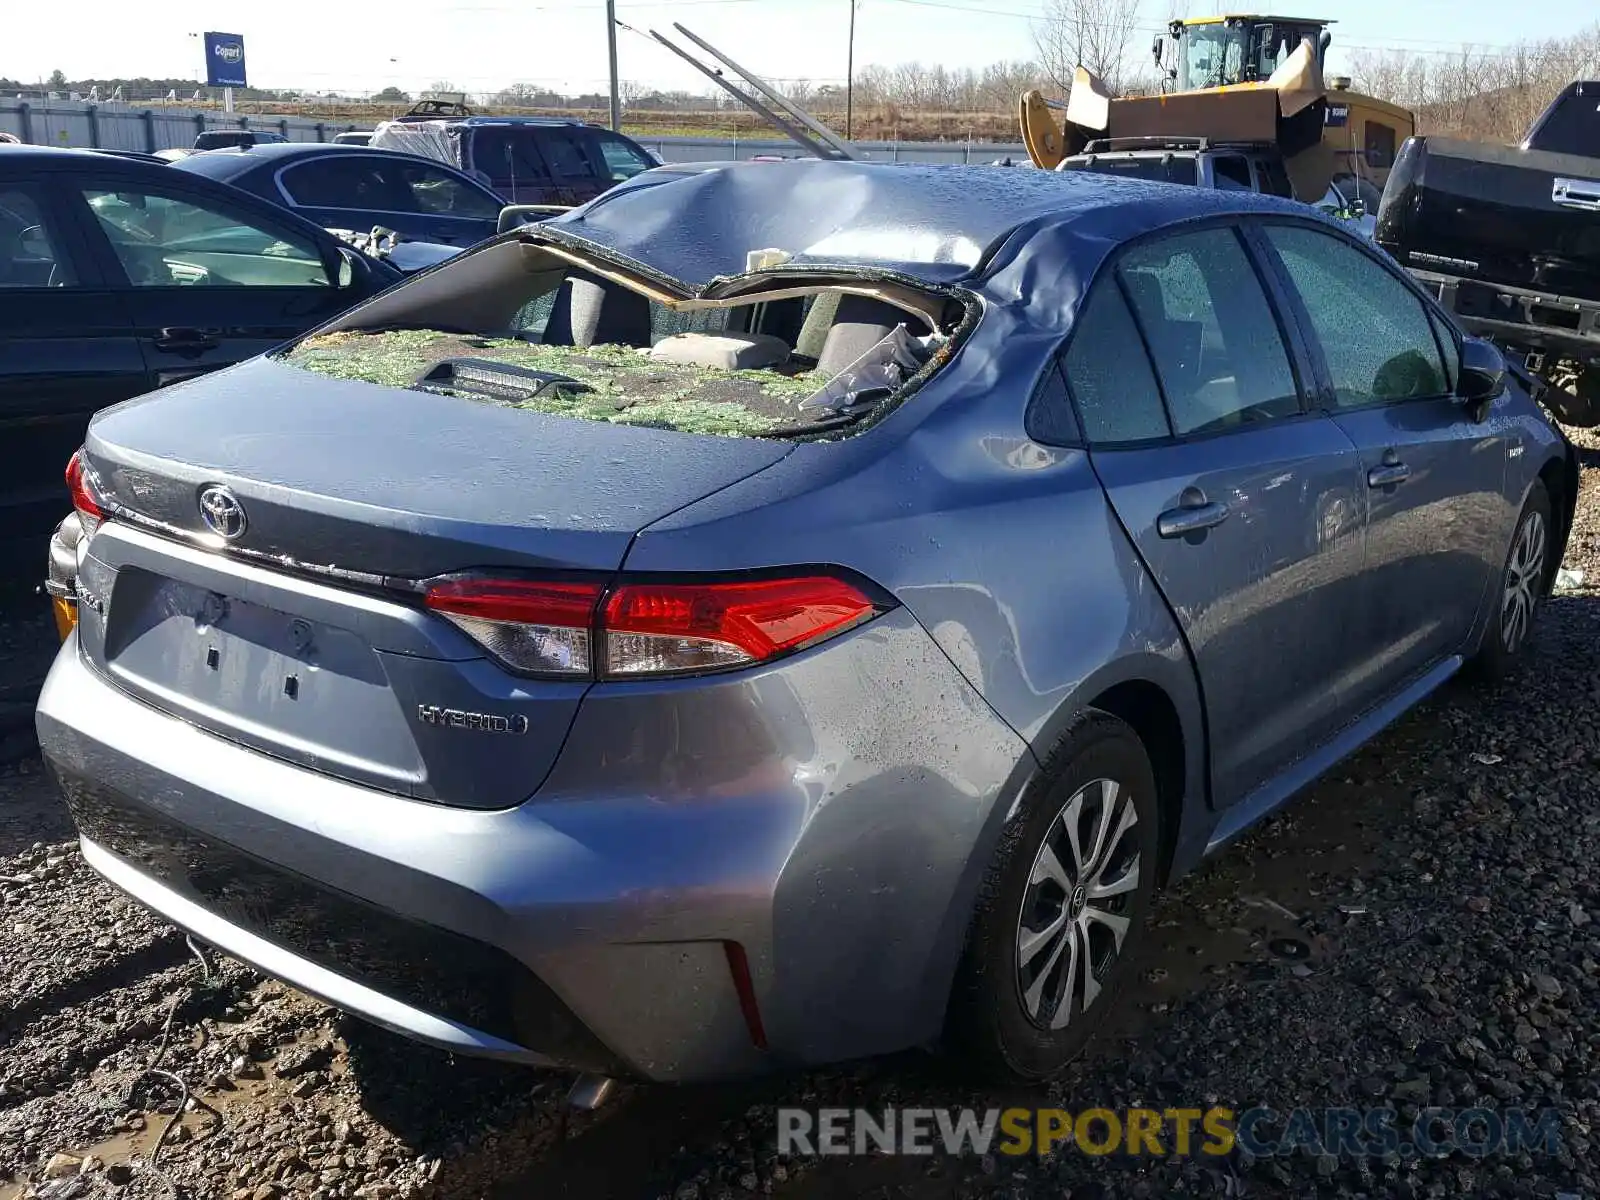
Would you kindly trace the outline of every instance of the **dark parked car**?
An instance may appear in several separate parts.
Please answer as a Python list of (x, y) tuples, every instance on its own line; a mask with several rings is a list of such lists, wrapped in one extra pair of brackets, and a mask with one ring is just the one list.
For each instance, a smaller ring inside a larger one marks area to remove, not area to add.
[(215, 129), (199, 133), (191, 148), (197, 152), (226, 148), (249, 147), (259, 145), (287, 143), (288, 139), (280, 132), (245, 129)]
[(658, 164), (654, 156), (627, 137), (604, 128), (573, 120), (469, 115), (458, 119), (400, 119), (381, 125), (372, 137), (371, 146), (424, 155), (467, 171), (510, 203), (578, 205)]
[(201, 939), (373, 1021), (454, 1051), (666, 1080), (752, 1073), (947, 1040), (988, 1073), (1035, 1080), (1061, 1070), (1106, 1015), (1142, 950), (1153, 893), (1250, 828), (1473, 661), (1499, 674), (1525, 649), (1569, 532), (1579, 479), (1575, 453), (1490, 345), (1470, 339), (1386, 254), (1306, 206), (1249, 193), (1032, 171), (803, 161), (655, 171), (579, 210), (476, 247), (271, 355), (98, 417), (73, 471), (83, 527), (78, 618), (38, 702), (38, 732), (97, 872)]
[(94, 152), (7, 145), (0, 153), (0, 530), (0, 544), (25, 542), (31, 566), (51, 529), (71, 506), (61, 473), (95, 409), (251, 357), (325, 320), (402, 277), (388, 265), (347, 250), (328, 232), (279, 207), (164, 163)]
[(173, 164), (171, 168), (217, 180), (283, 206), (324, 227), (366, 231), (377, 225), (388, 228), (408, 239), (464, 247), (494, 236), (503, 202), (493, 191), (449, 165), (413, 155), (334, 144), (290, 143), (192, 156)]

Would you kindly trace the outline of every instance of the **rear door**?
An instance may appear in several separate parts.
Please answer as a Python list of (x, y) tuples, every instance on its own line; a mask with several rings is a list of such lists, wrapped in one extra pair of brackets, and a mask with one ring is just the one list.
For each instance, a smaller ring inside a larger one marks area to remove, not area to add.
[(1240, 233), (1228, 225), (1138, 243), (1122, 255), (1113, 273), (1102, 272), (1067, 352), (1066, 371), (1092, 450), (1092, 461), (1119, 518), (1183, 628), (1199, 674), (1209, 722), (1214, 795), (1219, 806), (1237, 801), (1325, 740), (1353, 715), (1345, 683), (1345, 638), (1361, 619), (1363, 538), (1357, 457), (1352, 441), (1327, 417), (1304, 411), (1299, 382), (1308, 372), (1295, 340), (1285, 334)]
[(470, 246), (494, 234), (502, 205), (497, 197), (441, 167), (419, 162), (397, 162), (391, 167), (398, 178), (405, 200), (423, 233), (417, 239), (459, 246)]
[(62, 475), (70, 454), (81, 444), (89, 417), (97, 410), (145, 390), (144, 364), (120, 298), (110, 289), (72, 213), (71, 191), (57, 186), (55, 173), (43, 173), (31, 183), (0, 180), (0, 541), (33, 556), (32, 566), (37, 570), (49, 532), (70, 507)]
[(612, 171), (594, 138), (583, 127), (553, 126), (536, 128), (536, 138), (541, 156), (548, 165), (555, 188), (560, 198), (553, 203), (581, 204), (609, 189), (613, 185)]
[(324, 227), (364, 230), (376, 224), (390, 228), (410, 239), (466, 247), (494, 234), (501, 205), (498, 198), (441, 167), (389, 154), (328, 155), (292, 165), (278, 173), (278, 185), (284, 197), (301, 215)]
[[(1320, 226), (1271, 222), (1261, 228), (1299, 302), (1319, 360), (1320, 402), (1359, 448), (1368, 526), (1368, 573), (1375, 602), (1365, 610), (1365, 626), (1356, 640), (1373, 658), (1365, 686), (1373, 703), (1450, 654), (1462, 652), (1487, 590), (1503, 562), (1515, 513), (1503, 493), (1508, 443), (1494, 418), (1476, 423), (1453, 394), (1457, 359), (1455, 335), (1399, 274), (1353, 240)], [(1512, 403), (1508, 394), (1495, 402), (1495, 412)]]
[(179, 184), (109, 179), (81, 181), (76, 197), (88, 205), (90, 236), (101, 248), (131, 316), (151, 387), (164, 386), (252, 357), (339, 313), (360, 296), (337, 286), (335, 252), (300, 229), (262, 216), (254, 204), (243, 204)]
[(543, 128), (509, 124), (501, 125), (467, 125), (460, 130), (464, 154), (463, 167), (510, 204), (576, 204), (578, 199), (558, 185), (540, 148), (538, 136)]

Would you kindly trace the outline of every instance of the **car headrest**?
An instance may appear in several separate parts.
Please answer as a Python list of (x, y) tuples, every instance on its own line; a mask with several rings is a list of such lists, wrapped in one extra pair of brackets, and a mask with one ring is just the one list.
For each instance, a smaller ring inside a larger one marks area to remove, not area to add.
[(839, 296), (834, 319), (818, 356), (818, 372), (830, 377), (855, 361), (900, 325), (905, 324), (912, 336), (924, 336), (928, 331), (923, 322), (891, 304), (869, 297), (846, 294)]
[(574, 272), (563, 281), (556, 295), (553, 309), (543, 339), (547, 344), (568, 345), (584, 348), (599, 344), (611, 344), (647, 347), (651, 344), (651, 315), (649, 300), (642, 295), (598, 278)]
[(1168, 316), (1160, 278), (1151, 271), (1130, 270), (1122, 273), (1122, 277), (1141, 316), (1147, 319), (1164, 319)]

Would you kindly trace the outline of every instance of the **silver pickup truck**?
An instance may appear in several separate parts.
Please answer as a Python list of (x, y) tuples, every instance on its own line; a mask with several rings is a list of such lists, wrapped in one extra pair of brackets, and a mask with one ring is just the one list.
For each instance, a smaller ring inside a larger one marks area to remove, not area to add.
[[(1079, 154), (1066, 158), (1056, 170), (1075, 170), (1211, 188), (1247, 190), (1294, 198), (1290, 178), (1280, 153), (1271, 145), (1256, 143), (1232, 143), (1194, 137), (1132, 137), (1094, 140)], [(1364, 235), (1372, 238), (1381, 191), (1369, 181), (1350, 174), (1336, 175), (1324, 196), (1313, 206), (1352, 224)]]

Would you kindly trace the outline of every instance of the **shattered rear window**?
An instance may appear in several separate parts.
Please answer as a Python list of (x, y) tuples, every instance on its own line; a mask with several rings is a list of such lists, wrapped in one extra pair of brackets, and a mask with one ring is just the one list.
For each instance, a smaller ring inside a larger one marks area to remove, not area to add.
[[(774, 288), (732, 305), (667, 303), (620, 284), (570, 269), (528, 272), (516, 246), (508, 246), (504, 277), (477, 275), (457, 294), (437, 291), (410, 309), (391, 310), (383, 320), (404, 323), (312, 335), (279, 355), (286, 363), (327, 376), (576, 418), (721, 436), (805, 436), (844, 428), (891, 402), (925, 366), (948, 356), (950, 337), (913, 310), (868, 291)], [(471, 312), (468, 330), (448, 323)]]
[[(431, 330), (398, 330), (383, 332), (338, 332), (308, 339), (287, 353), (286, 362), (332, 377), (461, 396), (528, 410), (623, 424), (732, 436), (751, 436), (798, 424), (807, 419), (798, 406), (827, 382), (799, 364), (791, 370), (729, 370), (652, 360), (647, 348), (615, 345), (580, 347), (534, 344), (522, 339), (467, 336)], [(442, 382), (424, 379), (438, 365), (465, 358), (568, 378), (581, 387), (555, 380), (531, 395), (495, 394), (450, 385), (446, 372)]]

